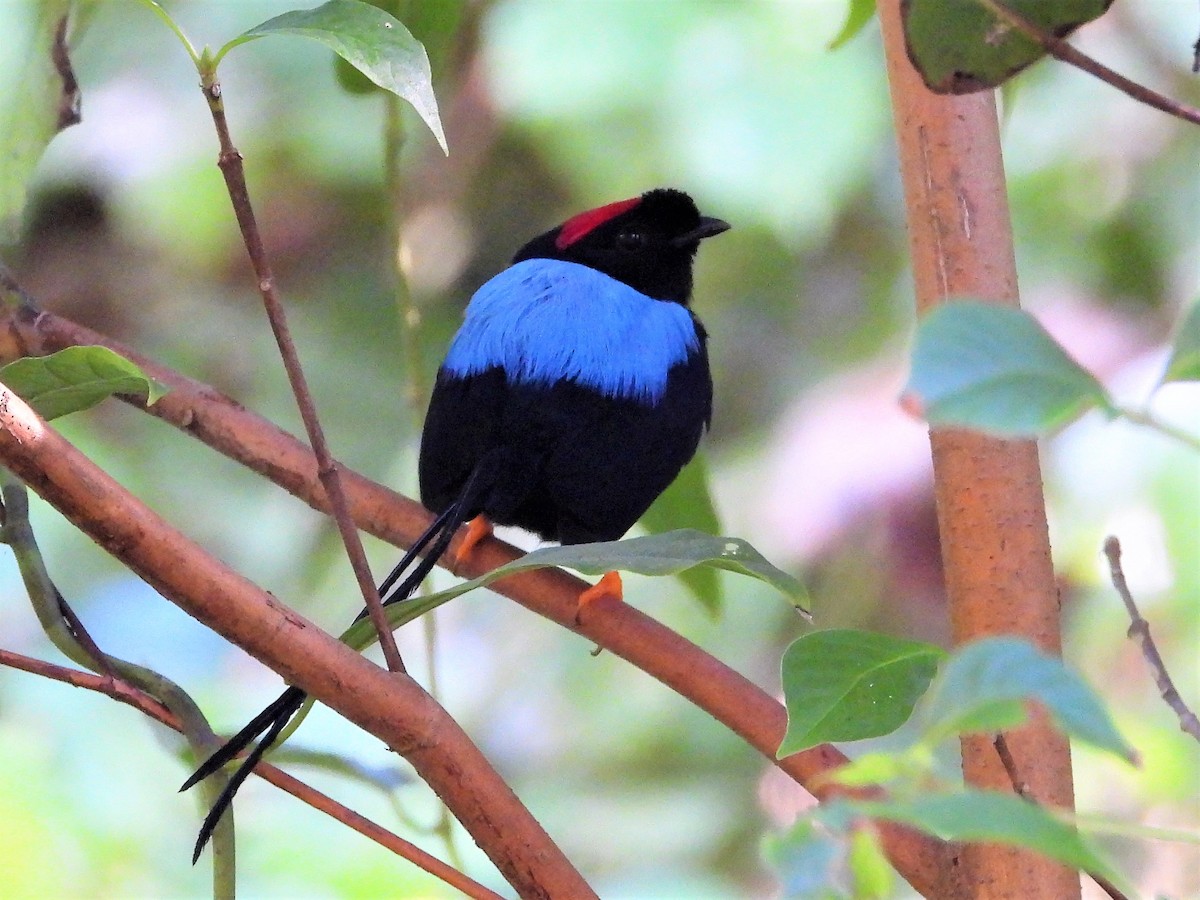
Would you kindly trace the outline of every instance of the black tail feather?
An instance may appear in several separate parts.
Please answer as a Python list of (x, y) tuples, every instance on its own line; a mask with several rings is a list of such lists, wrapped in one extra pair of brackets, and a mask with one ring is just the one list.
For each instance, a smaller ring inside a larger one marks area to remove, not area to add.
[(184, 783), (179, 790), (186, 791), (216, 771), (234, 758), (248, 746), (262, 733), (281, 719), (286, 722), (302, 705), (306, 695), (302, 690), (290, 686), (276, 699), (212, 754)]
[(303, 704), (304, 693), (297, 691), (298, 697), (293, 708), (282, 715), (276, 717), (260, 741), (250, 752), (231, 776), (203, 821), (195, 843), (191, 863), (195, 865), (219, 822), (230, 805), (237, 791), (286, 726), (292, 715)]
[[(195, 845), (192, 861), (194, 865), (239, 788), (282, 732), (294, 714), (302, 707), (307, 695), (300, 688), (290, 687), (216, 751), (185, 781), (180, 790), (187, 790), (232, 760), (262, 734), (261, 739), (236, 769), (204, 819)], [(479, 496), (480, 466), (471, 474), (455, 502), (440, 514), (414, 543), (380, 585), (379, 592), (385, 605), (401, 602), (411, 595), (445, 553), (459, 526), (469, 518)], [(417, 557), (433, 542), (427, 554), (393, 591), (392, 588)], [(356, 618), (356, 622), (367, 616), (365, 608)]]

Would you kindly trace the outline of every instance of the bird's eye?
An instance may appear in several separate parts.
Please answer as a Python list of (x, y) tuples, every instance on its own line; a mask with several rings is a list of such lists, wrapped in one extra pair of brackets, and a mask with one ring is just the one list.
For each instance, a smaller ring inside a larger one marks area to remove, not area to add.
[(633, 228), (620, 231), (617, 236), (617, 243), (622, 249), (633, 250), (640, 249), (646, 245), (647, 239), (646, 233), (640, 229)]

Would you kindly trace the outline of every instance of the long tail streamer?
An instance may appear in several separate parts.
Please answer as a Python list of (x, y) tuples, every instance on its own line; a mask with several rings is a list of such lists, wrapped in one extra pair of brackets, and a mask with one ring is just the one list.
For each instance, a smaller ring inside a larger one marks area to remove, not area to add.
[[(180, 790), (188, 790), (235, 758), (254, 742), (258, 741), (234, 772), (203, 821), (194, 849), (192, 860), (195, 864), (224, 813), (230, 806), (237, 791), (306, 700), (307, 694), (299, 688), (290, 687), (217, 750), (185, 781)], [(379, 590), (385, 607), (408, 599), (446, 551), (458, 528), (469, 518), (477, 497), (480, 471), (483, 467), (479, 465), (467, 481), (455, 503), (442, 512), (410, 548), (380, 585)], [(405, 577), (406, 571), (428, 545), (429, 551)], [(365, 608), (356, 616), (355, 623), (368, 615)]]

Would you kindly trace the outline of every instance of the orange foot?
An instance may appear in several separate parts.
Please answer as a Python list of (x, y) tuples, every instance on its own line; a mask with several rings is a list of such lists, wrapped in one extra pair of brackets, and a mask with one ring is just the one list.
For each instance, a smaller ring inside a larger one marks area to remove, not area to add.
[(621, 578), (617, 571), (610, 571), (603, 575), (597, 584), (585, 590), (579, 595), (576, 616), (576, 622), (578, 623), (585, 608), (604, 598), (609, 598), (618, 602), (623, 602), (623, 586)]
[(479, 542), (493, 533), (493, 526), (487, 518), (481, 514), (472, 519), (467, 526), (466, 532), (454, 556), (453, 571), (457, 572), (461, 564), (470, 554)]

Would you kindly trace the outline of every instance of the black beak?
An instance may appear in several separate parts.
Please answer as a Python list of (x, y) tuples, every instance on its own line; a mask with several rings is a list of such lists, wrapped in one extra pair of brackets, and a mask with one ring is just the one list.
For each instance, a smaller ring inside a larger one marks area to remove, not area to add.
[(702, 240), (722, 233), (732, 228), (728, 223), (720, 219), (709, 217), (701, 217), (698, 226), (690, 231), (671, 239), (670, 244), (678, 249), (696, 245)]

